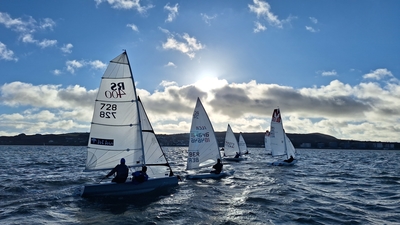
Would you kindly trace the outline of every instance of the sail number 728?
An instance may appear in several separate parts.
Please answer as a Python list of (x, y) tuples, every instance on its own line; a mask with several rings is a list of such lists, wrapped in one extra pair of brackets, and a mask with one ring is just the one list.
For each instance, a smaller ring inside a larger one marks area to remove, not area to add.
[(107, 119), (112, 118), (116, 119), (116, 115), (117, 105), (115, 104), (109, 104), (101, 103), (101, 104), (100, 118), (105, 118)]

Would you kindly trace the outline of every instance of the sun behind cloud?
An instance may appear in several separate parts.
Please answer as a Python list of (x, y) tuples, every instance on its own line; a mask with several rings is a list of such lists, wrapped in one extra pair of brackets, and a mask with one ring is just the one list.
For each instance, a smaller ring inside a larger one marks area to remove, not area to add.
[(207, 76), (204, 76), (200, 79), (195, 82), (194, 85), (195, 86), (201, 90), (207, 92), (214, 89), (222, 87), (227, 85), (229, 83), (224, 79), (218, 79), (218, 77), (216, 77), (205, 75)]

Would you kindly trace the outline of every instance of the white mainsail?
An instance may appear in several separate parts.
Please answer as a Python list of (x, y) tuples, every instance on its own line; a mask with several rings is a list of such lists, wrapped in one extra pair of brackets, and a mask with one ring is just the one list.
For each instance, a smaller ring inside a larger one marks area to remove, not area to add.
[(274, 109), (273, 116), (272, 114), (271, 127), (270, 135), (271, 145), (271, 150), (272, 156), (288, 155), (286, 156), (289, 158), (291, 154), (294, 158), (295, 149), (289, 138), (287, 137), (283, 128), (283, 125), (279, 108), (278, 109)]
[(240, 133), (239, 138), (239, 148), (240, 154), (244, 153), (243, 154), (247, 152), (247, 145), (243, 137), (242, 133)]
[(125, 158), (127, 166), (141, 166), (145, 164), (143, 145), (138, 103), (134, 82), (130, 66), (126, 52), (124, 52), (112, 60), (111, 60), (102, 78), (95, 104), (87, 151), (86, 171), (95, 170), (106, 170), (114, 168), (119, 163), (121, 158)]
[(190, 134), (190, 138), (188, 151), (187, 164), (187, 170), (208, 166), (216, 162), (218, 158), (221, 159), (220, 152), (218, 146), (217, 140), (215, 135), (213, 127), (205, 110), (199, 98), (197, 100), (192, 119)]
[(224, 152), (225, 156), (230, 157), (232, 157), (236, 155), (236, 153), (240, 153), (239, 145), (237, 140), (229, 124), (228, 125), (225, 137)]

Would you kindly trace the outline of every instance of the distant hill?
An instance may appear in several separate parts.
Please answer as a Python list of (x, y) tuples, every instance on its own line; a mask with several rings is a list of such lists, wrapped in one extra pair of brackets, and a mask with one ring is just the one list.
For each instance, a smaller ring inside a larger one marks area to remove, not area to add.
[[(327, 135), (319, 133), (311, 133), (309, 134), (286, 134), (292, 142), (295, 148), (310, 148), (333, 149), (400, 149), (400, 143), (359, 141), (351, 140), (343, 140)], [(89, 133), (67, 133), (65, 134), (42, 134), (30, 135), (20, 134), (16, 136), (0, 136), (0, 145), (51, 145), (74, 146), (86, 146), (88, 142)], [(156, 136), (162, 146), (188, 146), (189, 142), (189, 133), (183, 133), (179, 134), (160, 134)], [(264, 132), (254, 132), (252, 133), (242, 133), (248, 147), (264, 147)], [(217, 141), (220, 147), (224, 146), (225, 132), (216, 132)], [(235, 134), (236, 138), (239, 138), (239, 133)]]

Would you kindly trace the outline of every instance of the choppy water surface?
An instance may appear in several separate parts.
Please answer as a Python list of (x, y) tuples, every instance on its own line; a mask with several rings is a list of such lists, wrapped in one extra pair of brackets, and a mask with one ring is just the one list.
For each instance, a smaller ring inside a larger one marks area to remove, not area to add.
[[(292, 167), (276, 167), (267, 165), (275, 160), (262, 149), (250, 148), (247, 161), (236, 163), (224, 163), (224, 168), (236, 170), (233, 176), (219, 180), (185, 180), (167, 193), (149, 197), (137, 197), (125, 199), (90, 200), (79, 197), (82, 184), (99, 182), (106, 172), (83, 173), (86, 147), (10, 146), (0, 146), (0, 224), (181, 224), (400, 224), (400, 162), (400, 151), (330, 150), (298, 150), (298, 163)], [(187, 148), (165, 147), (166, 153), (176, 174), (184, 175)]]

